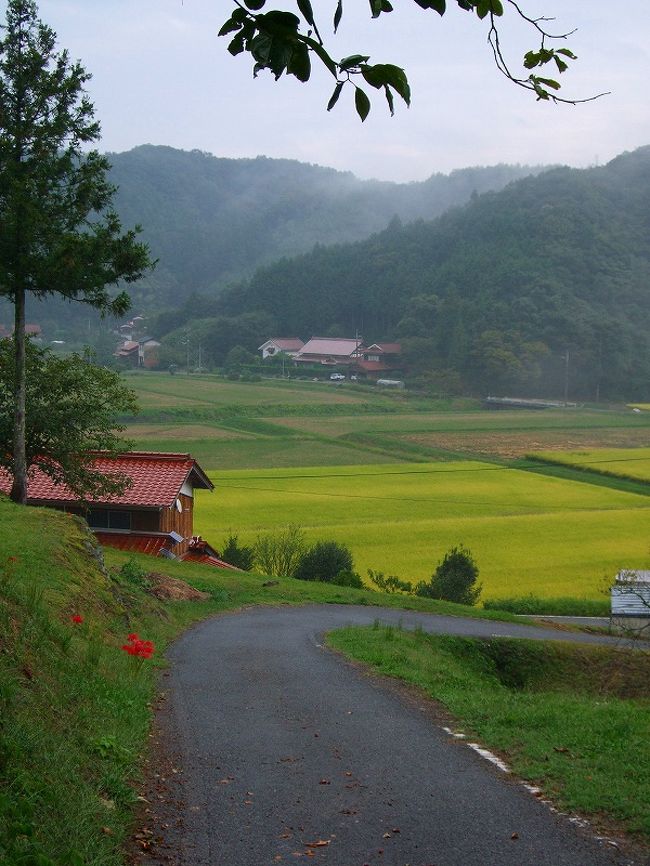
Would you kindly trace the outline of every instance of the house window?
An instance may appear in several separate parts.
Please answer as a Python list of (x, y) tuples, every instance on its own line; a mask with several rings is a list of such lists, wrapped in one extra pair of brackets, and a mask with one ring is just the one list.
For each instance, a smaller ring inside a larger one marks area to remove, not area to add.
[(87, 520), (90, 527), (94, 529), (110, 529), (131, 530), (131, 513), (127, 511), (122, 511), (103, 509), (89, 509), (87, 516)]

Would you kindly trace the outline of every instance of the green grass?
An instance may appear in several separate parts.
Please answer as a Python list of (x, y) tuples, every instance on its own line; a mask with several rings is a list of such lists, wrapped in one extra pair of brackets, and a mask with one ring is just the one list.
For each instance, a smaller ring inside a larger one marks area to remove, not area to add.
[(328, 644), (388, 675), (413, 684), (444, 705), (455, 718), (455, 727), (502, 755), (518, 775), (540, 787), (561, 808), (577, 812), (609, 830), (623, 829), (646, 843), (650, 841), (650, 742), (647, 735), (650, 725), (650, 655), (641, 652), (506, 640), (485, 641), (402, 632), (393, 628), (350, 628), (330, 633)]
[(610, 617), (610, 599), (605, 594), (599, 599), (576, 598), (568, 596), (556, 598), (541, 598), (533, 594), (489, 600), (485, 601), (485, 609), (490, 609), (508, 611), (515, 614), (528, 615), (582, 616), (601, 617)]
[(602, 594), (604, 577), (613, 575), (622, 567), (645, 567), (649, 555), (644, 529), (649, 501), (647, 497), (482, 463), (460, 462), (310, 468), (287, 471), (221, 471), (212, 474), (216, 492), (198, 496), (195, 520), (197, 531), (218, 546), (225, 535), (224, 527), (235, 527), (242, 543), (250, 543), (260, 531), (276, 530), (290, 523), (302, 525), (310, 541), (330, 539), (347, 544), (354, 553), (356, 568), (364, 575), (368, 567), (415, 581), (428, 578), (447, 549), (460, 543), (470, 548), (481, 570), (485, 599), (532, 593), (543, 597), (578, 596), (595, 599)]

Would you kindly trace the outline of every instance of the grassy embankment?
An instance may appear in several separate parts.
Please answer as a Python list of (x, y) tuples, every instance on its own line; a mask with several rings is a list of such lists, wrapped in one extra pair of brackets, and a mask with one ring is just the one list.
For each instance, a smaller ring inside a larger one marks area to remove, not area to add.
[[(210, 595), (205, 601), (162, 602), (153, 597), (137, 577), (99, 570), (93, 538), (80, 521), (50, 510), (19, 508), (0, 496), (0, 710), (0, 862), (30, 866), (119, 866), (123, 863), (121, 847), (129, 831), (135, 800), (134, 785), (146, 746), (152, 699), (165, 645), (192, 622), (218, 612), (251, 604), (325, 602), (400, 605), (403, 599), (370, 592), (282, 579), (273, 587), (262, 587), (266, 578), (140, 556), (132, 560), (142, 567), (182, 578)], [(132, 658), (121, 649), (131, 631), (157, 645), (153, 659)], [(406, 601), (415, 609), (465, 614), (458, 606), (415, 599)], [(129, 558), (113, 550), (106, 561), (118, 570)], [(74, 623), (73, 615), (80, 615), (84, 622)]]
[(650, 843), (650, 744), (647, 733), (650, 728), (650, 655), (616, 649), (547, 644), (502, 639), (485, 641), (404, 632), (391, 627), (378, 626), (370, 629), (348, 628), (328, 635), (330, 645), (382, 673), (416, 686), (452, 714), (451, 726), (503, 756), (516, 774), (534, 784), (563, 809), (579, 813), (608, 833), (626, 832), (646, 846)]

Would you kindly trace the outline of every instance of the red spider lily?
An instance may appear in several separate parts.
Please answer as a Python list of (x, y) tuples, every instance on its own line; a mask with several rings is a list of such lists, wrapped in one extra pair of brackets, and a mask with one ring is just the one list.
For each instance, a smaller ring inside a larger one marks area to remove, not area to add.
[(83, 618), (84, 617), (79, 614), (75, 614), (71, 616), (71, 621), (74, 623), (79, 624), (83, 623)]
[(130, 655), (148, 659), (152, 657), (155, 649), (154, 644), (150, 641), (140, 639), (136, 632), (128, 635), (128, 643), (122, 646), (122, 649)]

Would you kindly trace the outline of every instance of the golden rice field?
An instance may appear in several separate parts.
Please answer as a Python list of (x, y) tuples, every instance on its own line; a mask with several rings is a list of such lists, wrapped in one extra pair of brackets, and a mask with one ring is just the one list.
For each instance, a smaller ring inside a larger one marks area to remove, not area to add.
[(302, 526), (309, 541), (332, 539), (346, 543), (354, 553), (356, 569), (364, 576), (368, 567), (415, 581), (428, 578), (445, 551), (458, 543), (470, 548), (480, 568), (485, 598), (519, 595), (600, 597), (606, 580), (622, 567), (649, 567), (650, 559), (648, 535), (650, 497), (545, 476), (476, 461), (318, 467), (295, 469), (222, 471), (210, 473), (217, 490), (201, 494), (196, 504), (195, 529), (219, 548), (231, 527), (243, 543), (251, 543), (259, 532), (278, 530), (290, 523)]
[(545, 461), (589, 470), (594, 472), (642, 481), (650, 481), (650, 448), (600, 448), (588, 450), (579, 450), (558, 452), (552, 451), (537, 451), (529, 456)]

